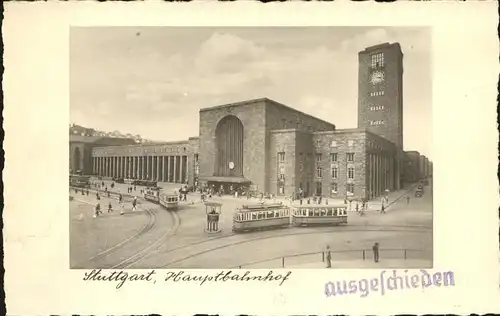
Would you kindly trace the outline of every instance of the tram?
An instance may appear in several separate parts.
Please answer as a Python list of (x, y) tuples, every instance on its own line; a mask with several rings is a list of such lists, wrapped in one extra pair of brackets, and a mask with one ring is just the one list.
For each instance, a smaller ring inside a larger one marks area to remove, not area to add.
[(290, 225), (290, 209), (281, 203), (265, 204), (259, 203), (261, 204), (249, 205), (244, 205), (235, 212), (233, 219), (233, 232), (240, 232), (264, 229), (287, 227)]
[(157, 188), (146, 188), (143, 192), (144, 199), (155, 203), (158, 204), (159, 204), (160, 198), (160, 190)]
[(176, 209), (178, 208), (179, 196), (176, 194), (175, 193), (165, 194), (161, 193), (163, 194), (160, 194), (160, 198), (159, 203), (165, 208), (169, 210), (172, 209)]
[(348, 217), (347, 212), (347, 206), (311, 205), (296, 207), (291, 209), (292, 219), (292, 225), (297, 227), (313, 225), (334, 225), (347, 224)]
[(170, 210), (177, 209), (178, 207), (179, 198), (177, 194), (173, 193), (166, 193), (160, 192), (161, 188), (152, 187), (154, 188), (148, 188), (144, 190), (144, 199), (160, 205), (164, 207), (165, 209)]
[(88, 188), (90, 187), (90, 176), (81, 175), (77, 174), (72, 174), (74, 175), (70, 175), (69, 180), (69, 184), (71, 187)]

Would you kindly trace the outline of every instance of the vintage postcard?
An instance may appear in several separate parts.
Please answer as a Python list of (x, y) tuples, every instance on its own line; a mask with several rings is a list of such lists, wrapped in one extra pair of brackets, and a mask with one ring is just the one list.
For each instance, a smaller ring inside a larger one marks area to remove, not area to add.
[[(184, 6), (154, 3), (14, 4), (7, 6), (4, 33), (5, 48), (5, 204), (4, 221), (7, 310), (9, 314), (109, 314), (152, 313), (171, 314), (214, 313), (280, 314), (329, 313), (359, 314), (500, 312), (497, 152), (498, 133), (494, 119), (499, 52), (494, 1), (481, 3), (315, 4), (192, 4)], [(37, 298), (32, 305), (24, 302), (32, 295)]]

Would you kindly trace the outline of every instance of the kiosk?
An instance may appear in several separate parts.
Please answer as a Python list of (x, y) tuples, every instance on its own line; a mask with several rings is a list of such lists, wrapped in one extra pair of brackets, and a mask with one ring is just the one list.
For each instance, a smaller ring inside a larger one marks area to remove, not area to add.
[(214, 233), (218, 233), (222, 231), (219, 226), (219, 222), (221, 211), (222, 204), (221, 203), (211, 202), (207, 202), (205, 203), (207, 218), (207, 227), (205, 228), (205, 232), (213, 234)]

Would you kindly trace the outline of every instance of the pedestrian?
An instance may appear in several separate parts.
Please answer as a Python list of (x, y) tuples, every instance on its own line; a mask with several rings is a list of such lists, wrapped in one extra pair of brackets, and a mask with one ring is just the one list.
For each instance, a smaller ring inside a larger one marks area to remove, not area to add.
[(100, 202), (96, 203), (94, 210), (95, 210), (94, 215), (93, 217), (95, 218), (101, 214), (102, 214), (101, 210), (100, 209), (100, 203), (98, 203)]
[(358, 202), (356, 202), (356, 208), (355, 206), (356, 209), (357, 214), (359, 211), (359, 206)]
[(379, 244), (377, 241), (372, 248), (373, 249), (374, 261), (375, 262), (379, 262)]
[(327, 268), (331, 268), (331, 253), (330, 248), (329, 246), (325, 247), (327, 248), (326, 260), (327, 264)]
[(113, 212), (111, 201), (110, 201), (108, 205), (108, 213)]
[(137, 197), (135, 196), (132, 202), (132, 211), (136, 211), (137, 199)]
[(120, 206), (120, 215), (123, 215), (124, 213), (124, 205), (122, 201), (121, 200), (119, 204)]
[(410, 202), (410, 196), (408, 196), (406, 197), (407, 203), (408, 206)]
[(385, 210), (385, 206), (386, 205), (382, 204), (381, 209), (381, 214), (385, 214), (386, 213)]

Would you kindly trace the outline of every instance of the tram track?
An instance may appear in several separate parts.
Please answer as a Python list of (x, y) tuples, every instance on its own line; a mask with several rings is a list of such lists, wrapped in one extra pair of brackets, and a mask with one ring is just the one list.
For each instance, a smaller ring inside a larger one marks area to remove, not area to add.
[(135, 253), (118, 263), (110, 267), (110, 269), (124, 269), (131, 268), (153, 253), (162, 246), (161, 242), (167, 241), (171, 236), (176, 234), (181, 224), (181, 220), (177, 212), (167, 210), (172, 220), (169, 228), (161, 235), (153, 241), (147, 246), (141, 250)]
[[(236, 236), (250, 235), (258, 231), (249, 231), (251, 232), (237, 233), (232, 232), (227, 234), (200, 240), (184, 245), (179, 246), (172, 248), (166, 249), (165, 253), (173, 252), (174, 251), (197, 245), (211, 242), (216, 240), (230, 238)], [(373, 225), (355, 224), (353, 225), (349, 224), (346, 226), (338, 226), (335, 228), (342, 227), (380, 227), (403, 228), (413, 228), (425, 230), (432, 230), (432, 226), (418, 225)], [(316, 230), (320, 229), (321, 231), (325, 231), (329, 232), (333, 227), (324, 227), (319, 226), (314, 228)], [(281, 229), (281, 231), (285, 230), (294, 229), (299, 229), (303, 231), (309, 228), (298, 228), (289, 226)], [(274, 230), (261, 230), (257, 232), (273, 232), (277, 231), (276, 229)], [(284, 235), (291, 235), (296, 233), (288, 233)], [(280, 234), (276, 235), (279, 236)]]
[(148, 222), (141, 228), (139, 232), (126, 239), (115, 245), (105, 250), (90, 258), (89, 261), (93, 261), (110, 254), (118, 250), (123, 247), (127, 244), (137, 239), (155, 227), (157, 219), (155, 213), (149, 208), (144, 210), (144, 211), (148, 218)]
[[(330, 233), (361, 232), (403, 232), (422, 233), (427, 232), (433, 228), (419, 225), (351, 225), (349, 226), (343, 226), (344, 229), (338, 229), (332, 230), (331, 228), (322, 230), (288, 232), (284, 234), (275, 234), (268, 236), (263, 236), (255, 238), (233, 242), (208, 249), (191, 254), (161, 265), (162, 268), (167, 268), (172, 265), (206, 253), (251, 242), (259, 241), (268, 239), (279, 238), (295, 235), (308, 235)], [(162, 253), (162, 255), (168, 254), (178, 250), (185, 249), (197, 245), (210, 242), (219, 239), (225, 239), (236, 236), (241, 236), (242, 234), (233, 233), (224, 236), (220, 236), (170, 249)], [(364, 229), (345, 229), (349, 227), (364, 227)], [(366, 229), (370, 227), (375, 227), (379, 229)], [(408, 230), (409, 228), (413, 228), (413, 230)], [(382, 227), (387, 229), (380, 229)]]

